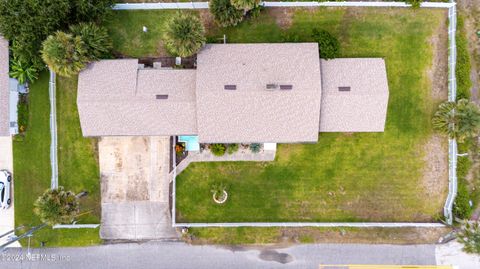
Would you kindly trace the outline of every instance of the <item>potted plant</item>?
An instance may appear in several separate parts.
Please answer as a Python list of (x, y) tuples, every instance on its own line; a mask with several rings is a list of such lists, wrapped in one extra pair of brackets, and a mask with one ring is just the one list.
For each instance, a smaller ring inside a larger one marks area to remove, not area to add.
[(216, 184), (212, 185), (212, 190), (211, 188), (212, 195), (214, 202), (218, 204), (222, 204), (225, 203), (228, 197), (228, 194), (226, 190), (226, 186), (222, 183), (218, 183), (220, 184)]

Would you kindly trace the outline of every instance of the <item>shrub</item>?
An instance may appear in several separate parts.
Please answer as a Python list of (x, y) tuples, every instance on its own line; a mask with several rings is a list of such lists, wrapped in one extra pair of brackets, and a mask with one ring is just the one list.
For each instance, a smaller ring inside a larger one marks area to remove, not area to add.
[(312, 34), (312, 38), (318, 43), (319, 49), (320, 58), (327, 59), (331, 59), (336, 58), (339, 54), (340, 50), (340, 46), (339, 42), (335, 36), (324, 30), (313, 29)]
[(244, 12), (241, 10), (236, 8), (231, 4), (230, 0), (211, 0), (209, 3), (210, 10), (217, 24), (223, 27), (234, 26), (241, 22), (243, 20)]
[(97, 25), (93, 23), (79, 23), (81, 24), (74, 25), (70, 27), (70, 31), (74, 36), (78, 36), (82, 40), (85, 45), (86, 49), (86, 54), (90, 60), (96, 60), (104, 58), (109, 58), (112, 47), (112, 42), (110, 38), (106, 29)]
[(27, 95), (21, 93), (20, 98), (20, 99), (17, 105), (18, 117), (19, 134), (20, 133), (22, 133), (26, 131), (28, 122), (28, 106)]
[(228, 144), (227, 151), (228, 154), (232, 154), (238, 151), (239, 149), (239, 144)]
[(166, 49), (175, 56), (186, 57), (190, 56), (198, 52), (205, 43), (206, 40), (205, 35), (205, 30), (202, 23), (197, 16), (187, 13), (179, 12), (166, 23), (164, 35), (164, 41)]
[(472, 163), (468, 156), (461, 156), (463, 157), (458, 157), (457, 166), (457, 174), (458, 178), (465, 178), (467, 175), (471, 167)]
[(460, 180), (458, 183), (458, 189), (453, 208), (453, 214), (457, 217), (461, 219), (469, 219), (472, 213), (472, 209), (470, 206), (470, 197), (468, 188), (464, 180)]
[(34, 204), (34, 213), (40, 217), (41, 221), (49, 225), (71, 223), (74, 219), (78, 213), (79, 209), (78, 199), (73, 192), (69, 191), (65, 191), (63, 187), (59, 186), (58, 189), (48, 189), (38, 198)]
[(80, 37), (59, 31), (49, 37), (43, 42), (42, 57), (46, 64), (54, 71), (60, 75), (68, 77), (77, 74), (85, 67), (89, 60), (89, 59), (86, 55), (86, 47)]
[(480, 230), (479, 223), (478, 221), (476, 222), (471, 224), (467, 222), (463, 228), (463, 229), (458, 235), (458, 241), (465, 245), (464, 246), (463, 250), (468, 253), (473, 253), (480, 254)]
[(38, 71), (32, 63), (23, 61), (16, 58), (14, 58), (10, 63), (10, 76), (13, 78), (17, 79), (20, 84), (24, 84), (28, 82), (32, 82), (38, 78)]
[(479, 136), (480, 130), (480, 109), (476, 104), (465, 99), (461, 99), (456, 102), (449, 102), (447, 101), (439, 105), (438, 109), (434, 115), (433, 120), (433, 127), (438, 131), (448, 135), (452, 139), (457, 139), (461, 143), (471, 137)]
[(117, 1), (113, 0), (72, 0), (71, 3), (71, 13), (68, 18), (74, 19), (69, 22), (73, 24), (80, 22), (93, 22), (100, 23), (105, 20), (112, 11), (112, 6)]
[(260, 152), (261, 148), (261, 144), (257, 143), (253, 143), (249, 145), (250, 150), (254, 153), (256, 153)]
[(470, 98), (470, 91), (472, 84), (470, 77), (471, 64), (470, 59), (468, 48), (468, 42), (464, 28), (464, 22), (462, 16), (458, 16), (458, 23), (457, 28), (459, 29), (456, 34), (457, 57), (455, 74), (457, 83), (457, 100)]
[(210, 147), (211, 152), (216, 156), (223, 156), (225, 154), (226, 148), (225, 144), (212, 144)]
[(424, 0), (406, 0), (404, 1), (408, 4), (411, 4), (413, 9), (414, 7), (415, 9), (420, 7), (420, 6), (423, 1)]
[(250, 10), (253, 9), (259, 5), (260, 1), (261, 0), (231, 0), (231, 5), (238, 9), (242, 10), (246, 11), (245, 12)]

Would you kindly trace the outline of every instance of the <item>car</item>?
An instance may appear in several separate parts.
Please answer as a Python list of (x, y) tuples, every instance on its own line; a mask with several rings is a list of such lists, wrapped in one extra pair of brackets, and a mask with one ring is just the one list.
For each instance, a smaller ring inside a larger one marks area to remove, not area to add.
[(0, 170), (0, 205), (2, 209), (6, 209), (10, 207), (11, 203), (11, 185), (12, 177), (10, 173), (6, 170)]

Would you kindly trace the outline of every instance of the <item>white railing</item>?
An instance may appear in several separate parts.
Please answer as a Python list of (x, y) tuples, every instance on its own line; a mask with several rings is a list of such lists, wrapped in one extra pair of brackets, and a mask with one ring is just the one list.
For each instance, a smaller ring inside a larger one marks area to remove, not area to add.
[[(273, 222), (267, 223), (263, 222), (243, 223), (176, 223), (176, 167), (173, 171), (172, 210), (172, 225), (175, 227), (442, 227), (444, 224), (436, 223), (408, 223), (404, 222), (396, 223), (383, 223), (379, 222), (363, 223), (340, 223), (306, 222), (293, 222), (283, 223)], [(457, 20), (456, 13), (456, 4), (454, 0), (447, 3), (443, 2), (422, 2), (421, 8), (448, 8), (449, 28), (448, 27), (449, 45), (449, 54), (448, 58), (449, 68), (449, 86), (448, 101), (455, 101), (456, 97), (456, 78), (455, 74), (456, 62), (456, 44), (455, 37)], [(264, 7), (370, 7), (395, 7), (406, 8), (412, 6), (403, 2), (315, 2), (261, 2)], [(456, 174), (457, 162), (457, 145), (455, 140), (449, 140), (449, 192), (444, 207), (444, 214), (447, 224), (451, 225), (453, 221), (452, 208), (457, 192), (457, 178)], [(133, 10), (156, 9), (208, 9), (208, 2), (170, 3), (124, 3), (114, 5), (113, 10)]]
[(50, 104), (50, 128), (51, 138), (50, 151), (51, 173), (51, 189), (55, 189), (58, 188), (58, 168), (57, 145), (57, 132), (56, 109), (56, 77), (55, 73), (51, 70), (49, 70), (50, 72), (49, 90)]
[[(267, 1), (260, 4), (265, 7), (410, 7), (411, 5), (401, 2), (363, 2), (359, 1), (353, 2), (318, 2), (314, 1), (304, 2), (297, 2)], [(160, 2), (156, 3), (123, 3), (115, 4), (113, 8), (115, 10), (133, 10), (156, 9), (208, 9), (209, 7), (208, 2), (175, 2), (171, 3)], [(455, 5), (455, 3), (433, 2), (423, 2), (420, 7), (429, 8), (449, 8)]]

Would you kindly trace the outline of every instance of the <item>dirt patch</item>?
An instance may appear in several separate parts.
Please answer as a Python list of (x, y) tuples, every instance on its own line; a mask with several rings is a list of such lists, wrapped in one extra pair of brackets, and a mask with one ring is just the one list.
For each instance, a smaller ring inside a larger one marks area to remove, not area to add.
[(266, 12), (275, 19), (275, 21), (280, 28), (284, 29), (284, 30), (289, 28), (292, 24), (293, 20), (293, 16), (295, 12), (298, 9), (290, 8), (269, 8), (265, 10), (267, 11)]
[(431, 96), (434, 101), (442, 101), (448, 99), (448, 38), (447, 17), (445, 12), (444, 20), (440, 23), (438, 28), (434, 32), (434, 33), (430, 39), (430, 44), (432, 47), (434, 54), (431, 68), (427, 72), (428, 76), (432, 84)]
[(217, 28), (217, 26), (211, 13), (208, 9), (201, 9), (199, 10), (198, 11), (199, 17), (205, 28), (207, 32), (207, 34), (209, 34)]
[(425, 153), (424, 159), (426, 164), (423, 173), (423, 177), (422, 184), (426, 201), (431, 201), (431, 204), (439, 205), (442, 204), (446, 196), (446, 191), (448, 188), (448, 151), (446, 138), (439, 135), (434, 135), (422, 146)]

